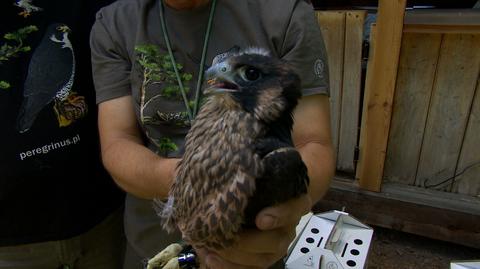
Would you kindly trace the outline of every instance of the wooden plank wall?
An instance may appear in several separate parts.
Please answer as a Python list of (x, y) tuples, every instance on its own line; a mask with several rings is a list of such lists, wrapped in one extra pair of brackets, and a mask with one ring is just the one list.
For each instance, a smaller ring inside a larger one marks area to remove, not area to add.
[[(356, 172), (362, 188), (379, 191), (382, 175), (386, 181), (477, 196), (480, 195), (480, 150), (475, 150), (480, 144), (480, 95), (477, 84), (480, 66), (480, 35), (462, 31), (442, 33), (440, 28), (430, 33), (405, 27), (402, 39), (395, 45), (402, 27), (398, 24), (402, 18), (403, 1), (397, 2), (382, 1), (384, 18), (390, 19), (383, 22), (383, 35), (390, 37), (382, 40), (389, 43), (376, 52), (372, 49), (372, 55), (383, 53), (375, 59), (386, 61), (381, 64), (369, 62), (368, 70), (377, 77), (366, 81), (365, 114), (361, 126), (364, 137), (359, 146), (366, 146), (359, 152), (362, 163)], [(364, 21), (366, 13), (362, 11), (317, 11), (317, 18), (324, 37), (329, 58), (331, 97), (332, 132), (337, 154), (337, 171), (356, 173), (354, 155), (358, 137), (361, 84), (361, 55)], [(395, 63), (391, 63), (391, 68), (385, 69), (389, 60), (394, 62), (396, 50), (401, 50), (397, 73)], [(386, 150), (382, 151), (383, 140), (388, 138)], [(384, 77), (388, 73), (396, 77)], [(398, 20), (390, 20), (394, 15)], [(376, 30), (372, 29), (372, 37)]]
[(385, 165), (384, 178), (389, 181), (413, 185), (415, 181), (427, 116), (436, 70), (441, 42), (442, 38), (441, 34), (422, 34), (410, 33), (404, 35), (402, 46), (394, 103), (392, 121)]
[[(465, 35), (449, 34), (444, 36), (437, 69), (436, 81), (434, 85), (431, 104), (428, 116), (415, 185), (425, 187), (446, 190), (450, 187), (455, 175), (455, 170), (466, 128), (480, 67), (480, 35)], [(480, 153), (479, 148), (476, 153)]]
[(470, 115), (467, 129), (458, 165), (456, 171), (456, 175), (452, 192), (465, 194), (478, 197), (480, 198), (480, 122), (480, 80), (478, 80), (474, 101)]
[(336, 152), (338, 152), (338, 139), (340, 127), (341, 107), (343, 80), (344, 52), (345, 44), (345, 12), (323, 11), (317, 11), (316, 13), (318, 22), (321, 29), (327, 52), (328, 58), (330, 89), (331, 124), (333, 144), (334, 144)]
[(353, 174), (355, 171), (355, 151), (358, 141), (359, 119), (360, 107), (362, 70), (361, 68), (364, 24), (366, 15), (366, 11), (317, 11), (317, 18), (324, 38), (328, 56), (330, 76), (332, 135), (337, 154), (337, 170)]
[(393, 111), (392, 124), (389, 140), (384, 175), (385, 180), (434, 189), (473, 195), (480, 195), (480, 168), (474, 165), (480, 161), (480, 150), (478, 109), (478, 80), (480, 69), (480, 34), (432, 34), (406, 33), (403, 42)]
[(359, 127), (360, 100), (361, 96), (362, 62), (363, 40), (364, 25), (366, 16), (366, 11), (352, 11), (346, 13), (345, 50), (344, 62), (343, 83), (342, 108), (341, 112), (342, 118), (340, 125), (338, 154), (337, 165), (338, 170), (348, 172), (353, 174), (355, 171), (355, 149), (358, 143)]

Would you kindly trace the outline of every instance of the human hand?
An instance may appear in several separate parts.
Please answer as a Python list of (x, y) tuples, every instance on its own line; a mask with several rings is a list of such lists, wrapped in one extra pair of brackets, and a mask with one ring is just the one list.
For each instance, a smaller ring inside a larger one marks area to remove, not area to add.
[(311, 210), (312, 203), (310, 198), (307, 194), (300, 197), (275, 206), (266, 208), (257, 214), (256, 221), (257, 229), (244, 230), (239, 236), (238, 242), (233, 246), (223, 250), (214, 252), (203, 249), (197, 250), (200, 260), (205, 263), (206, 267), (210, 269), (260, 269), (267, 268), (283, 257), (286, 253), (289, 245), (295, 237), (295, 229), (301, 217)]

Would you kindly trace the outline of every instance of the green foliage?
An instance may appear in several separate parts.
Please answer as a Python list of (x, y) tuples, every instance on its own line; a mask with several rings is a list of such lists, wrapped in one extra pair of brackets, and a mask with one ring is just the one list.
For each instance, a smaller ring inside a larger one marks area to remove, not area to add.
[[(143, 87), (146, 89), (149, 84), (156, 83), (164, 83), (162, 92), (165, 98), (178, 100), (182, 98), (182, 94), (180, 89), (171, 58), (169, 55), (161, 54), (159, 47), (151, 44), (139, 45), (135, 47), (135, 51), (137, 54), (137, 62), (142, 66), (144, 73), (144, 83)], [(190, 88), (187, 86), (193, 77), (191, 74), (182, 72), (183, 67), (180, 63), (175, 65), (179, 73), (181, 79), (184, 86), (185, 94), (188, 94)]]
[(165, 156), (170, 152), (175, 151), (179, 150), (178, 149), (177, 145), (169, 138), (163, 137), (165, 138), (161, 138), (158, 142), (158, 148), (162, 155)]
[[(0, 47), (0, 65), (14, 57), (18, 57), (21, 53), (25, 53), (31, 51), (31, 46), (24, 45), (24, 41), (28, 36), (29, 34), (39, 30), (36, 26), (31, 25), (20, 29), (16, 31), (11, 33), (6, 33), (3, 37), (5, 41)], [(12, 86), (6, 81), (1, 80), (0, 83), (0, 89), (7, 89)]]
[(8, 33), (4, 35), (4, 38), (8, 40), (14, 40), (20, 43), (23, 40), (31, 33), (39, 30), (38, 29), (36, 26), (32, 25), (31, 25), (20, 29), (12, 33)]
[[(165, 86), (162, 91), (165, 98), (166, 97), (168, 99), (178, 99), (182, 98), (181, 93), (180, 87), (176, 85), (168, 85), (170, 86)], [(185, 93), (188, 94), (190, 90), (190, 88), (185, 86), (184, 87)]]
[(18, 57), (20, 53), (30, 52), (31, 48), (32, 47), (24, 45), (24, 41), (28, 36), (29, 34), (39, 30), (36, 26), (31, 25), (26, 27), (25, 27), (11, 33), (6, 33), (3, 37), (7, 41), (0, 46), (0, 64), (8, 60), (13, 57)]
[(11, 87), (11, 85), (7, 82), (2, 80), (1, 82), (0, 80), (0, 89), (7, 89)]
[[(191, 74), (183, 72), (183, 66), (180, 64), (173, 65), (172, 59), (169, 55), (161, 54), (159, 47), (155, 45), (148, 44), (146, 45), (139, 45), (134, 48), (137, 55), (137, 61), (142, 68), (144, 78), (142, 86), (143, 98), (145, 98), (148, 87), (153, 84), (160, 83), (162, 84), (162, 97), (173, 100), (182, 100), (182, 90), (178, 84), (178, 80), (175, 71), (175, 66), (179, 74), (183, 87), (185, 96), (189, 93), (190, 89), (188, 86), (193, 77)], [(158, 140), (152, 140), (156, 145), (161, 155), (165, 156), (170, 152), (179, 150), (177, 146), (170, 138), (164, 137)], [(156, 121), (152, 118), (147, 116), (143, 116), (144, 109), (150, 105), (152, 100), (158, 96), (158, 95), (142, 102), (141, 106), (142, 122), (145, 124), (154, 124)], [(188, 106), (192, 107), (193, 102), (189, 102)], [(186, 117), (188, 113), (181, 114)]]
[(193, 77), (192, 75), (188, 73), (184, 73), (182, 77), (185, 82), (189, 82)]
[(189, 101), (189, 106), (193, 111), (193, 109), (195, 105), (195, 101), (191, 100), (193, 101)]

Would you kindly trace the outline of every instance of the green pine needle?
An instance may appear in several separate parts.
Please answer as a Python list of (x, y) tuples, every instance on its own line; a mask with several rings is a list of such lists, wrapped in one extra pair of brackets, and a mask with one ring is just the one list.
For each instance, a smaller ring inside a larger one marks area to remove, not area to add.
[(0, 89), (8, 89), (12, 86), (7, 82), (2, 80), (1, 82), (0, 80)]

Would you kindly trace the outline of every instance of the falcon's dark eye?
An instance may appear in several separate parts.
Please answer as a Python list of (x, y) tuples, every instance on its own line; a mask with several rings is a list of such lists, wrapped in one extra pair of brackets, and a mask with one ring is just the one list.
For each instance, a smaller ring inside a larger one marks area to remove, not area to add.
[(261, 71), (253, 67), (247, 67), (244, 72), (244, 79), (248, 81), (255, 81), (259, 79), (261, 75)]

